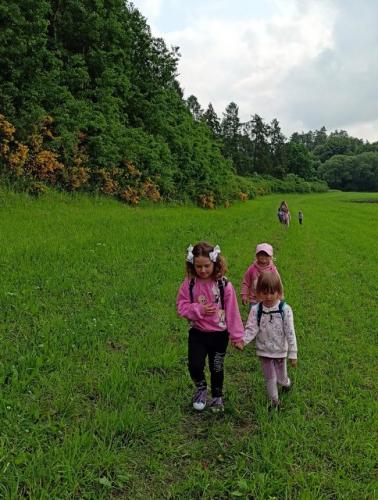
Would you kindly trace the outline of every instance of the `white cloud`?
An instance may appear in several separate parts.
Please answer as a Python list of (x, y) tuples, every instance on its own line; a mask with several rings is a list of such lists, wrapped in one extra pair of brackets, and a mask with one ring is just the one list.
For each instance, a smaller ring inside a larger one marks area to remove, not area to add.
[(370, 142), (374, 142), (378, 140), (378, 119), (367, 122), (359, 122), (351, 124), (349, 123), (339, 127), (340, 130), (347, 130), (349, 134), (357, 138), (369, 140)]
[(337, 128), (346, 130), (350, 133), (374, 141), (378, 140), (377, 118), (378, 114), (378, 102), (376, 98), (376, 83), (378, 79), (378, 69), (376, 63), (378, 56), (378, 35), (375, 24), (378, 13), (378, 5), (368, 0), (357, 7), (347, 0), (342, 3), (336, 0), (332, 3), (336, 9), (333, 33), (333, 46), (291, 71), (280, 86), (278, 97), (281, 103), (281, 113), (290, 120), (301, 119), (305, 129), (318, 128), (324, 124), (329, 130)]
[(131, 0), (132, 2), (149, 22), (152, 23), (159, 17), (164, 1), (165, 0)]
[(182, 57), (179, 65), (180, 79), (186, 92), (195, 94), (205, 107), (210, 100), (220, 112), (232, 100), (237, 102), (246, 120), (251, 113), (268, 114), (273, 116), (276, 107), (275, 96), (280, 83), (292, 68), (300, 65), (309, 59), (316, 57), (322, 50), (332, 46), (331, 24), (327, 19), (325, 10), (316, 5), (307, 13), (276, 16), (267, 20), (257, 20), (249, 19), (230, 22), (226, 20), (209, 20), (201, 18), (193, 25), (180, 31), (165, 34), (166, 41), (180, 46)]
[(378, 140), (376, 85), (378, 78), (378, 31), (375, 26), (378, 15), (378, 2), (371, 0), (357, 2), (350, 0), (236, 0), (232, 2), (221, 0), (192, 0), (189, 4), (174, 0), (137, 0), (135, 4), (152, 24), (153, 33), (164, 38), (168, 45), (179, 46), (182, 57), (179, 63), (179, 79), (186, 95), (195, 94), (204, 108), (211, 101), (219, 115), (232, 100), (239, 105), (241, 119), (248, 120), (251, 114), (259, 114), (267, 121), (277, 117), (285, 133), (319, 128), (324, 124), (328, 130), (345, 128), (349, 133), (372, 140)]

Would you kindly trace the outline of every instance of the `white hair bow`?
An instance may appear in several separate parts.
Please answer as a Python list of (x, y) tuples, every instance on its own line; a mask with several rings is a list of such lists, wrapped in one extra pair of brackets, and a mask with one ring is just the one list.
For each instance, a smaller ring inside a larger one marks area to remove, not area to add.
[(193, 248), (195, 248), (191, 245), (189, 245), (188, 249), (187, 247), (187, 252), (186, 261), (193, 264), (194, 257), (193, 252)]
[(221, 252), (219, 245), (216, 245), (213, 251), (209, 253), (209, 257), (211, 261), (215, 263), (217, 260), (218, 256)]

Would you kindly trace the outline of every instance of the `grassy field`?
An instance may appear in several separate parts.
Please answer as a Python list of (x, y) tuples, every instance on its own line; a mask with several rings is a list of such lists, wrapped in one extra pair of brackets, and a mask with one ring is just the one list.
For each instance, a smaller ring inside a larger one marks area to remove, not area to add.
[[(1, 278), (0, 367), (0, 498), (66, 499), (71, 498), (150, 498), (357, 499), (377, 499), (376, 467), (377, 461), (377, 281), (378, 203), (350, 203), (373, 195), (331, 192), (326, 194), (285, 196), (294, 215), (301, 207), (305, 216), (302, 228), (295, 219), (289, 230), (278, 224), (275, 211), (282, 196), (272, 196), (212, 212), (190, 207), (156, 207), (130, 208), (111, 200), (50, 194), (39, 200), (0, 191)], [(225, 415), (195, 414), (189, 405), (193, 389), (186, 368), (187, 323), (176, 316), (175, 297), (183, 276), (185, 247), (203, 238), (220, 245), (229, 265), (228, 276), (237, 289), (257, 243), (266, 240), (274, 246), (277, 266), (284, 281), (286, 300), (294, 309), (299, 350), (298, 369), (290, 371), (296, 387), (283, 399), (284, 409), (279, 413), (268, 413), (263, 379), (252, 345), (242, 352), (230, 349), (226, 358)]]

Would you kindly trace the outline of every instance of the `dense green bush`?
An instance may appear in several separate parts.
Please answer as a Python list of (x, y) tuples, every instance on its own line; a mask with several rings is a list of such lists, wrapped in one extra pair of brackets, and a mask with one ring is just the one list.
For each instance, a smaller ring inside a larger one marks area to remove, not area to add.
[(299, 193), (312, 192), (324, 192), (328, 190), (328, 186), (326, 182), (316, 179), (311, 181), (307, 181), (300, 177), (294, 174), (288, 174), (282, 179), (278, 179), (273, 177), (256, 175), (252, 177), (238, 177), (238, 186), (252, 198), (258, 195), (264, 195), (272, 193), (299, 192)]
[(378, 152), (365, 152), (357, 155), (336, 155), (327, 160), (320, 168), (319, 171), (325, 181), (333, 188), (349, 191), (378, 191)]

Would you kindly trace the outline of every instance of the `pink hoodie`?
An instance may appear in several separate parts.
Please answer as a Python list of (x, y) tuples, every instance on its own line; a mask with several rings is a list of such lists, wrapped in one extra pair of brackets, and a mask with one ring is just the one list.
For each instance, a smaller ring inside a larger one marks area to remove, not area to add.
[[(177, 309), (179, 315), (188, 319), (193, 327), (199, 330), (212, 332), (228, 330), (232, 342), (237, 342), (242, 340), (244, 335), (244, 330), (238, 306), (236, 294), (231, 282), (228, 282), (224, 289), (224, 301), (225, 311), (222, 310), (219, 288), (216, 281), (206, 281), (196, 277), (193, 289), (193, 303), (191, 303), (189, 287), (190, 279), (185, 279), (179, 290), (176, 303)], [(217, 308), (214, 314), (210, 315), (204, 315), (204, 305), (210, 303), (216, 304)]]
[(252, 264), (247, 270), (243, 278), (241, 293), (243, 300), (248, 299), (250, 303), (257, 303), (257, 300), (255, 292), (258, 276), (263, 272), (273, 272), (279, 274), (277, 269), (275, 265), (271, 263), (264, 267), (260, 266), (255, 259), (255, 261)]

